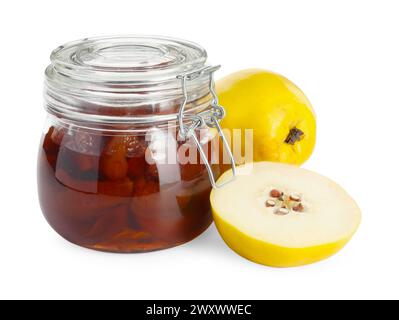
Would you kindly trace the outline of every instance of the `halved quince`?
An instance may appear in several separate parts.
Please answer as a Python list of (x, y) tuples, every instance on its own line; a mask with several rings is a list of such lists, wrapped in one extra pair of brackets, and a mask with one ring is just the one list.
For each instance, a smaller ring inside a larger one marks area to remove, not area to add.
[[(352, 198), (339, 186), (331, 180), (316, 173), (291, 165), (266, 162), (248, 163), (238, 168), (238, 175), (234, 181), (218, 189), (214, 189), (211, 194), (211, 203), (215, 222), (218, 230), (228, 246), (242, 256), (257, 263), (277, 267), (291, 267), (313, 263), (329, 257), (339, 251), (352, 237), (360, 224), (361, 216), (360, 209)], [(231, 170), (224, 173), (219, 180), (219, 184), (232, 176)]]

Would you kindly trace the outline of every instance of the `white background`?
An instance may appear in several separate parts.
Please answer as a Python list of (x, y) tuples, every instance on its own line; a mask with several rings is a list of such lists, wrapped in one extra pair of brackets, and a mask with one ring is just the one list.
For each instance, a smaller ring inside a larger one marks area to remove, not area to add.
[[(399, 137), (399, 10), (398, 1), (338, 1), (282, 1), (220, 1), (171, 1), (111, 1), (13, 1), (1, 1), (0, 8), (0, 98), (1, 114), (0, 137), (0, 298), (162, 298), (179, 299), (202, 298), (272, 299), (289, 298), (399, 298), (399, 157), (398, 153)], [(88, 36), (118, 34), (158, 34), (184, 38), (200, 43), (207, 49), (212, 62), (224, 65), (218, 76), (247, 67), (261, 67), (282, 73), (303, 89), (313, 104), (318, 116), (318, 141), (314, 155), (304, 166), (330, 177), (347, 189), (358, 202), (363, 212), (363, 223), (355, 237), (343, 251), (329, 260), (306, 267), (279, 270), (257, 265), (243, 259), (227, 248), (213, 227), (195, 241), (174, 249), (146, 254), (118, 255), (101, 253), (79, 248), (61, 239), (45, 222), (38, 204), (36, 186), (36, 156), (45, 113), (42, 107), (43, 72), (48, 63), (51, 50), (64, 42)]]

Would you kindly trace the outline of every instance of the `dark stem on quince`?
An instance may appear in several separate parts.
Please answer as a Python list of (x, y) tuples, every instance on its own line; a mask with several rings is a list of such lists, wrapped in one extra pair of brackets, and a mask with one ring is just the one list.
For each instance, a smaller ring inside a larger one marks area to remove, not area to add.
[(299, 129), (295, 127), (291, 129), (286, 139), (285, 138), (285, 143), (292, 145), (293, 145), (298, 141), (299, 141), (303, 138), (304, 134), (304, 132)]

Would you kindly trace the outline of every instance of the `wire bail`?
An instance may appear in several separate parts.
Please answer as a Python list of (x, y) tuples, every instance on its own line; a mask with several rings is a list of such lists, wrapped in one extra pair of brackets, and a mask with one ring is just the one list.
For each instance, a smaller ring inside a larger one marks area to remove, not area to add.
[[(192, 137), (198, 148), (201, 158), (205, 165), (213, 188), (219, 188), (234, 180), (236, 176), (236, 167), (234, 157), (228, 142), (220, 126), (219, 121), (225, 117), (225, 111), (223, 107), (219, 105), (218, 98), (215, 89), (214, 76), (214, 72), (220, 68), (220, 64), (216, 66), (207, 66), (193, 72), (178, 75), (177, 78), (181, 80), (183, 95), (183, 101), (178, 113), (179, 131), (180, 137), (186, 140)], [(231, 179), (217, 185), (212, 169), (211, 165), (208, 160), (207, 156), (202, 147), (195, 133), (196, 129), (203, 126), (207, 126), (212, 128), (216, 128), (230, 159), (231, 166), (233, 175), (232, 175)], [(197, 78), (206, 74), (209, 75), (209, 90), (212, 96), (211, 107), (210, 109), (194, 115), (185, 115), (184, 113), (186, 105), (188, 101), (187, 83)], [(189, 120), (191, 124), (189, 126), (185, 126), (185, 120)]]

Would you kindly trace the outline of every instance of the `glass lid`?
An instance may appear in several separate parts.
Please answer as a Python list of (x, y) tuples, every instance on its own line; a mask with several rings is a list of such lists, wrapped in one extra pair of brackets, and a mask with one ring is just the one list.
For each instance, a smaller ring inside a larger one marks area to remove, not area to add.
[[(181, 83), (177, 76), (200, 70), (207, 66), (207, 53), (201, 46), (188, 41), (162, 37), (150, 36), (113, 36), (107, 37), (87, 38), (62, 45), (53, 51), (51, 55), (51, 64), (47, 67), (45, 75), (45, 91), (46, 107), (49, 112), (78, 120), (108, 122), (144, 122), (165, 120), (175, 118), (183, 98)], [(209, 78), (205, 75), (199, 77), (187, 85), (188, 103), (186, 108), (188, 112), (199, 109), (209, 101)]]

